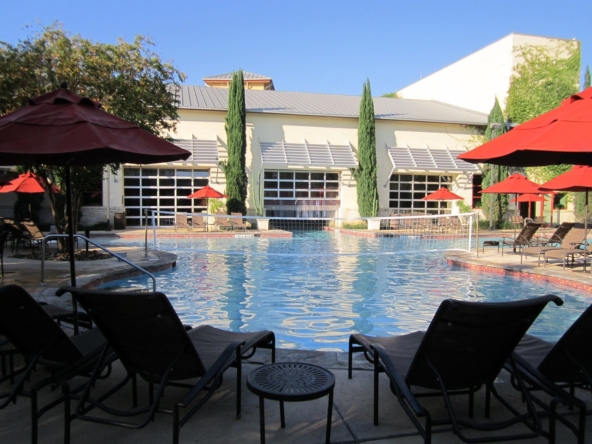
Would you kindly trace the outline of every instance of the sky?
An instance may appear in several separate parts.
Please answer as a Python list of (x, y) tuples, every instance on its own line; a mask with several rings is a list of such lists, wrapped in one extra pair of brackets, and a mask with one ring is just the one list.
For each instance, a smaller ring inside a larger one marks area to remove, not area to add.
[(370, 80), (373, 97), (394, 92), (512, 33), (580, 40), (582, 47), (582, 73), (592, 62), (592, 30), (588, 18), (592, 16), (592, 0), (522, 0), (487, 2), (479, 0), (381, 0), (223, 0), (178, 0), (172, 1), (138, 0), (62, 0), (55, 2), (44, 0), (0, 0), (0, 41), (15, 44), (38, 33), (43, 27), (58, 21), (69, 32), (97, 42), (116, 43), (119, 38), (130, 41), (137, 35), (149, 36), (155, 44), (154, 50), (162, 60), (170, 62), (187, 76), (186, 85), (203, 85), (203, 78), (240, 69), (272, 78), (277, 90), (334, 94), (361, 95), (364, 82)]

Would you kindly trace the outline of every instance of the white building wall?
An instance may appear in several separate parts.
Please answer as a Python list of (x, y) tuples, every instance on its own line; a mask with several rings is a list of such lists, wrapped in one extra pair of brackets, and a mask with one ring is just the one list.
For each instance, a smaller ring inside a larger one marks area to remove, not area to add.
[(435, 100), (486, 113), (491, 112), (496, 96), (504, 109), (513, 68), (520, 60), (513, 50), (522, 45), (553, 46), (562, 40), (552, 38), (513, 33), (414, 83), (397, 92), (403, 98), (431, 100)]

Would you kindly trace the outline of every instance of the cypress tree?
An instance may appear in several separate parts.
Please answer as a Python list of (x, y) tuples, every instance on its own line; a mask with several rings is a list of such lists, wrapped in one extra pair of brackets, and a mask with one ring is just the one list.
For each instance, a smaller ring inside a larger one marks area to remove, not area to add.
[(375, 117), (373, 101), (371, 94), (370, 82), (367, 80), (364, 85), (360, 106), (358, 134), (358, 156), (359, 166), (354, 172), (354, 176), (357, 182), (357, 197), (358, 209), (361, 217), (372, 217), (376, 216), (378, 209), (377, 172), (376, 143), (375, 124)]
[(583, 89), (586, 89), (590, 87), (591, 85), (591, 79), (589, 67), (588, 65), (586, 68), (584, 79), (584, 85)]
[[(486, 141), (489, 141), (506, 132), (505, 121), (503, 113), (497, 97), (488, 117), (488, 125), (485, 134)], [(504, 194), (494, 194), (494, 220), (496, 224), (500, 224), (508, 206), (508, 195)], [(496, 165), (494, 183), (498, 183), (508, 177), (509, 172), (509, 168), (505, 166)], [(490, 196), (487, 194), (482, 195), (482, 209), (485, 217), (489, 218), (490, 212)], [(483, 178), (482, 187), (487, 188), (492, 184), (491, 177), (492, 165), (487, 165)], [(497, 124), (495, 128), (492, 128), (492, 124)]]
[(226, 177), (226, 189), (225, 194), (228, 196), (226, 205), (228, 213), (235, 212), (246, 214), (246, 207), (247, 189), (248, 181), (246, 173), (246, 114), (243, 72), (240, 70), (233, 73), (230, 87), (228, 95), (228, 112), (225, 121), (225, 128), (227, 136), (227, 140), (228, 160), (222, 166), (224, 172)]

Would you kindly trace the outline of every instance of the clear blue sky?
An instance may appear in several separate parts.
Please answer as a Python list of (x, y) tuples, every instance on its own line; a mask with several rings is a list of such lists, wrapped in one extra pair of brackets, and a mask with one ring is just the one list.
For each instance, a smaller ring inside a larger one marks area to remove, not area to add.
[(395, 91), (472, 53), (512, 32), (578, 40), (582, 43), (582, 66), (592, 65), (592, 0), (523, 0), (486, 2), (478, 0), (404, 0), (284, 0), (280, 1), (250, 0), (188, 0), (161, 1), (149, 0), (62, 0), (54, 2), (46, 0), (0, 0), (0, 40), (14, 44), (40, 30), (37, 22), (45, 26), (59, 20), (67, 31), (98, 42), (115, 43), (119, 37), (129, 41), (139, 34), (150, 36), (156, 44), (155, 50), (163, 60), (170, 61), (187, 76), (186, 85), (203, 85), (202, 77), (226, 73), (239, 69), (272, 77), (277, 90), (360, 95), (364, 81), (369, 78), (374, 96)]

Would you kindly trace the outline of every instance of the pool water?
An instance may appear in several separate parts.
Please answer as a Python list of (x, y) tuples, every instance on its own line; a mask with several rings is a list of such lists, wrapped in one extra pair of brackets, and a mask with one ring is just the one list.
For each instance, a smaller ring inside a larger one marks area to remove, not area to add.
[[(157, 274), (157, 289), (167, 294), (183, 322), (191, 325), (208, 324), (234, 331), (274, 330), (280, 347), (316, 350), (347, 350), (349, 334), (354, 333), (382, 336), (402, 334), (426, 328), (442, 300), (449, 298), (471, 301), (510, 301), (553, 293), (565, 300), (563, 307), (548, 306), (534, 324), (530, 333), (548, 340), (557, 340), (589, 304), (588, 294), (572, 288), (544, 282), (486, 273), (448, 265), (443, 257), (442, 249), (459, 248), (448, 241), (437, 245), (422, 245), (420, 239), (386, 238), (360, 238), (325, 232), (294, 233), (294, 238), (182, 239), (159, 239), (158, 248), (178, 255), (177, 267)], [(150, 288), (150, 281), (144, 277), (111, 282), (103, 287), (127, 287)]]

